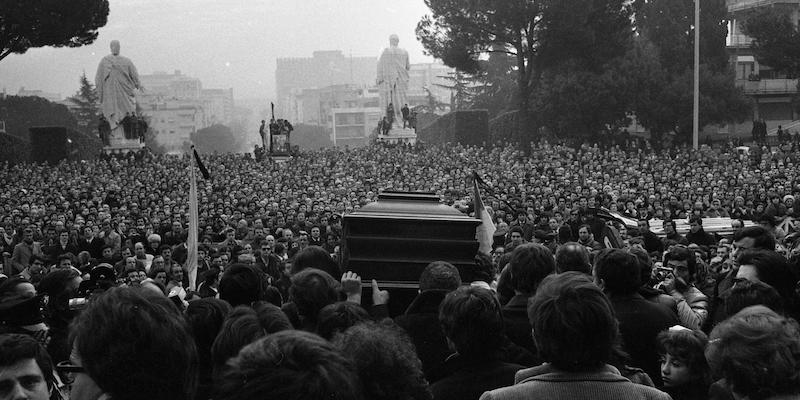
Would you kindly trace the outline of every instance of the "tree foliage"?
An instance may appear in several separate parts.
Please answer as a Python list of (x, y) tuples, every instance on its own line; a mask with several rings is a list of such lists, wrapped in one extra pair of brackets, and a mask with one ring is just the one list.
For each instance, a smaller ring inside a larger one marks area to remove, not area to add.
[[(636, 11), (636, 28), (640, 35), (623, 63), (628, 85), (638, 89), (630, 92), (633, 102), (631, 111), (635, 113), (639, 122), (649, 130), (656, 138), (667, 132), (675, 132), (681, 140), (688, 140), (692, 131), (694, 20), (694, 4), (692, 0), (638, 0), (633, 4)], [(730, 122), (741, 122), (750, 116), (751, 103), (741, 90), (735, 87), (733, 72), (728, 63), (725, 44), (727, 29), (726, 23), (727, 11), (724, 0), (706, 0), (701, 4), (700, 23), (700, 126)]]
[(29, 140), (29, 128), (43, 126), (59, 126), (77, 130), (78, 126), (75, 118), (66, 106), (51, 102), (44, 98), (33, 96), (7, 96), (4, 98), (0, 98), (0, 116), (5, 122), (7, 133), (25, 140)]
[(73, 112), (79, 127), (84, 130), (84, 133), (91, 134), (97, 134), (97, 130), (99, 114), (99, 97), (93, 84), (89, 81), (84, 71), (80, 79), (80, 86), (77, 92), (68, 99), (75, 105)]
[(222, 153), (235, 152), (239, 149), (238, 141), (232, 130), (227, 126), (220, 124), (216, 124), (209, 127), (198, 130), (190, 136), (191, 141), (195, 146), (199, 152), (205, 153), (218, 152)]
[(473, 93), (470, 103), (472, 109), (487, 109), (490, 119), (504, 112), (516, 109), (517, 99), (516, 82), (514, 76), (514, 59), (508, 54), (500, 52), (491, 52), (486, 60), (481, 60), (481, 71), (473, 77), (474, 85), (471, 89)]
[(773, 8), (765, 8), (755, 12), (746, 19), (743, 25), (743, 32), (753, 39), (752, 48), (759, 63), (770, 66), (775, 71), (786, 74), (791, 77), (800, 77), (800, 32), (790, 19), (788, 14)]
[(443, 60), (445, 64), (467, 73), (476, 74), (481, 71), (481, 59), (492, 53), (508, 54), (514, 61), (513, 72), (515, 76), (517, 109), (521, 111), (520, 125), (527, 125), (532, 96), (547, 72), (556, 70), (566, 62), (579, 69), (599, 73), (607, 66), (609, 61), (625, 53), (631, 34), (630, 9), (625, 0), (439, 0), (425, 0), (432, 13), (418, 23), (416, 34), (428, 53)]
[(1, 0), (0, 5), (0, 61), (12, 53), (24, 54), (28, 49), (48, 46), (59, 47), (78, 47), (93, 43), (98, 35), (97, 29), (106, 25), (109, 11), (109, 4), (107, 0)]

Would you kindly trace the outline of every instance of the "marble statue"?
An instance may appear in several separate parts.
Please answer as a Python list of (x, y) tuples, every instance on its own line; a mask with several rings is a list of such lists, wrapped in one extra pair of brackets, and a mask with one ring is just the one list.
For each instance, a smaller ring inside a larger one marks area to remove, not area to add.
[(114, 39), (110, 45), (111, 53), (102, 59), (98, 67), (95, 79), (96, 88), (99, 98), (101, 113), (110, 126), (113, 136), (122, 122), (127, 115), (136, 113), (134, 89), (142, 89), (137, 71), (131, 60), (120, 55), (120, 42)]
[(408, 103), (407, 98), (410, 65), (408, 52), (398, 47), (399, 39), (397, 35), (393, 34), (389, 38), (390, 46), (384, 49), (379, 59), (377, 70), (377, 84), (379, 88), (380, 98), (380, 108), (385, 111), (390, 105), (393, 109), (393, 115), (401, 115), (401, 108), (404, 104)]

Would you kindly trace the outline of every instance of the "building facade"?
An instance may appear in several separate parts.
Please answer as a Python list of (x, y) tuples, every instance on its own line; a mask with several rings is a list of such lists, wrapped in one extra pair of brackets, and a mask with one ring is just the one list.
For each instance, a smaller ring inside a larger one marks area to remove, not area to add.
[[(727, 46), (735, 73), (736, 84), (753, 100), (753, 120), (765, 120), (769, 134), (774, 134), (780, 125), (784, 130), (800, 131), (800, 118), (792, 105), (792, 99), (797, 93), (797, 80), (775, 71), (768, 66), (758, 62), (751, 47), (752, 39), (743, 33), (742, 25), (750, 13), (764, 7), (770, 7), (788, 15), (791, 21), (797, 22), (800, 18), (800, 0), (727, 0), (726, 4), (729, 12), (729, 24)], [(749, 137), (752, 127), (752, 120), (741, 124), (729, 125), (728, 134), (732, 136)]]
[(155, 136), (157, 142), (169, 151), (181, 151), (185, 142), (189, 142), (192, 134), (199, 130), (215, 124), (222, 124), (230, 127), (234, 117), (235, 109), (232, 89), (204, 89), (200, 79), (184, 75), (177, 69), (174, 73), (158, 72), (140, 75), (140, 80), (145, 90), (137, 94), (137, 100), (141, 113), (149, 118), (149, 129)]

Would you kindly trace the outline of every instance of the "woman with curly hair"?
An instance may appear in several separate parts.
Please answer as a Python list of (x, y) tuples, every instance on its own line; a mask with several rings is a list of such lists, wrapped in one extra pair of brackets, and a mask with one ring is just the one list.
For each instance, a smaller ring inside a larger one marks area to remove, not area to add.
[(407, 334), (399, 327), (391, 323), (382, 323), (366, 322), (351, 327), (335, 337), (334, 343), (345, 356), (353, 361), (363, 386), (364, 398), (376, 400), (432, 400), (432, 395), (422, 370), (422, 365)]
[(675, 400), (703, 400), (707, 398), (708, 391), (710, 384), (710, 377), (709, 368), (704, 353), (708, 341), (707, 337), (702, 331), (690, 329), (676, 325), (658, 335), (657, 340), (658, 349), (661, 356), (661, 379), (663, 383), (663, 390), (669, 394)]

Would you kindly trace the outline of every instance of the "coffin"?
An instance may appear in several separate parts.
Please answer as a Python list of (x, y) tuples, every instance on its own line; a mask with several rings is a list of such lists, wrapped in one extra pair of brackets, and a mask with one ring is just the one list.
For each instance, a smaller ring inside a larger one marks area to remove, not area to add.
[[(420, 274), (429, 263), (435, 261), (446, 261), (458, 267), (463, 282), (473, 281), (474, 258), (478, 250), (478, 243), (475, 237), (476, 228), (481, 222), (464, 214), (452, 207), (440, 203), (438, 196), (432, 193), (386, 191), (379, 194), (378, 201), (367, 205), (356, 211), (343, 217), (343, 230), (342, 261), (343, 270), (356, 272), (361, 276), (364, 287), (370, 288), (371, 279), (376, 279), (382, 289), (389, 289), (391, 297), (390, 308), (393, 314), (402, 312), (417, 292)], [(363, 295), (365, 302), (371, 301), (371, 293), (368, 289)]]

